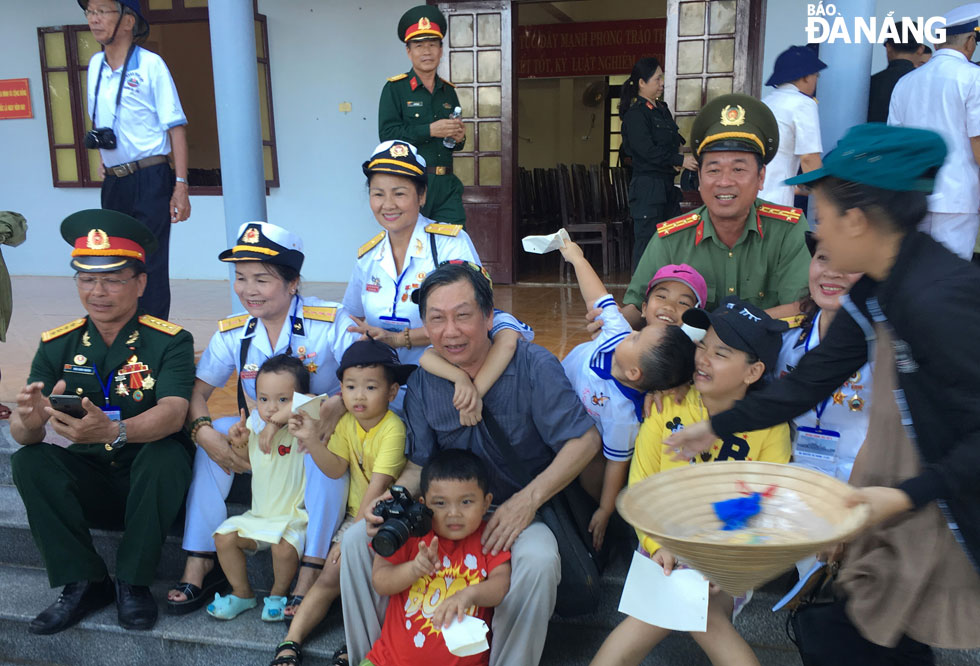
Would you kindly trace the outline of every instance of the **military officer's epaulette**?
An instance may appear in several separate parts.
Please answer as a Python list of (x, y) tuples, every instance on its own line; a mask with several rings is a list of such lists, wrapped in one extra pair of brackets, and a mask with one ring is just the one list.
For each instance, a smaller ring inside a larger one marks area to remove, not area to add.
[(245, 314), (243, 315), (235, 316), (220, 320), (218, 323), (218, 328), (220, 332), (224, 332), (243, 327), (249, 318), (249, 315)]
[(392, 82), (396, 82), (405, 78), (408, 76), (407, 73), (403, 73), (390, 77), (388, 77), (387, 81)]
[(358, 249), (358, 260), (383, 240), (386, 232), (382, 231)]
[(64, 335), (83, 326), (86, 322), (86, 318), (80, 318), (49, 330), (42, 333), (41, 338), (42, 342), (48, 342)]
[(138, 321), (145, 326), (172, 336), (177, 334), (184, 329), (180, 326), (172, 323), (149, 315), (144, 314), (139, 317)]
[(795, 224), (800, 220), (803, 213), (801, 209), (789, 206), (768, 203), (757, 206), (757, 213), (772, 218), (778, 219)]
[(303, 318), (306, 319), (329, 322), (334, 322), (337, 309), (336, 307), (315, 306), (303, 306)]
[(680, 230), (688, 228), (697, 224), (701, 221), (701, 216), (697, 213), (691, 213), (691, 214), (674, 218), (660, 223), (656, 226), (658, 237), (666, 237)]
[(806, 315), (802, 314), (798, 314), (796, 315), (779, 318), (779, 320), (787, 323), (790, 329), (799, 328), (802, 324), (806, 317)]
[(462, 225), (439, 223), (430, 223), (423, 229), (428, 233), (447, 236), (456, 237), (463, 228)]
[(455, 88), (456, 86), (455, 84), (448, 80), (440, 78), (443, 82), (451, 87)]

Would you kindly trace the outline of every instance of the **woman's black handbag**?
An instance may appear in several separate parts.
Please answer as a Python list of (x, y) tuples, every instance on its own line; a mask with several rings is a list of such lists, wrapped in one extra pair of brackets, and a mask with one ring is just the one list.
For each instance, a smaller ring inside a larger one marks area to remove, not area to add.
[[(552, 531), (557, 541), (561, 564), (561, 579), (557, 592), (556, 613), (565, 617), (569, 617), (591, 613), (597, 610), (600, 598), (599, 586), (602, 562), (592, 545), (592, 536), (588, 530), (588, 524), (598, 504), (574, 479), (569, 485), (543, 505), (538, 512), (538, 516)], [(533, 478), (523, 462), (508, 444), (506, 436), (492, 415), (484, 408), (483, 419), (499, 456), (510, 463), (513, 472), (524, 478), (524, 483), (528, 484)]]

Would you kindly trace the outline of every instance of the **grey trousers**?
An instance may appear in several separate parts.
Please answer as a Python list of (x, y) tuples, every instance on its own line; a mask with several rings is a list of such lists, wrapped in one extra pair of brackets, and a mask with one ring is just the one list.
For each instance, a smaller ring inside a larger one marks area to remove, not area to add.
[[(546, 639), (548, 624), (555, 607), (557, 588), (560, 578), (560, 559), (556, 541), (550, 529), (543, 523), (535, 521), (519, 536), (511, 550), (512, 571), (510, 589), (503, 601), (494, 611), (492, 625), (493, 635), (489, 666), (534, 666), (539, 663)], [(350, 663), (359, 665), (380, 635), (388, 600), (374, 592), (372, 581), (373, 556), (362, 519), (345, 533), (342, 544), (340, 585), (344, 624)]]

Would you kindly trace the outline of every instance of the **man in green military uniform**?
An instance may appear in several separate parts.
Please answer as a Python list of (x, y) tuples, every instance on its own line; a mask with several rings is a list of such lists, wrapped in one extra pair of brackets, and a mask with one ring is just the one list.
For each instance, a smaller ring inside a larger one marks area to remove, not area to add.
[[(462, 200), (463, 184), (452, 172), (454, 150), (462, 150), (465, 142), (464, 122), (449, 117), (460, 103), (453, 85), (435, 75), (442, 55), (442, 41), (447, 29), (446, 19), (435, 6), (421, 5), (408, 10), (398, 24), (398, 36), (404, 43), (413, 68), (406, 73), (389, 78), (382, 91), (379, 106), (379, 136), (381, 141), (400, 140), (413, 144), (425, 161), (427, 177), (426, 200), (421, 210), (422, 215), (439, 223), (466, 224)], [(456, 142), (452, 149), (443, 144), (446, 138)]]
[(707, 310), (714, 309), (723, 298), (733, 294), (763, 309), (798, 301), (807, 287), (810, 258), (804, 235), (809, 227), (801, 210), (769, 203), (757, 198), (765, 178), (765, 165), (775, 156), (778, 146), (778, 125), (771, 111), (760, 101), (747, 95), (730, 94), (718, 97), (704, 106), (693, 123), (691, 134), (693, 148), (699, 164), (699, 191), (705, 204), (692, 213), (657, 224), (657, 234), (647, 245), (625, 295), (623, 313), (635, 328), (643, 322), (640, 312), (649, 280), (663, 265), (687, 263), (703, 274), (708, 286)]
[[(67, 217), (61, 225), (62, 236), (73, 246), (72, 260), (79, 297), (89, 315), (43, 333), (26, 386), (19, 392), (10, 433), (23, 447), (12, 456), (12, 476), (26, 507), (31, 530), (46, 567), (51, 587), (65, 586), (57, 601), (30, 622), (30, 633), (55, 634), (116, 599), (119, 625), (127, 629), (151, 629), (157, 619), (157, 608), (149, 589), (166, 535), (180, 509), (191, 478), (191, 442), (183, 430), (194, 378), (193, 339), (183, 328), (140, 312), (137, 302), (146, 285), (145, 259), (156, 247), (156, 239), (144, 225), (126, 214), (108, 210), (85, 210)], [(124, 530), (117, 553), (115, 586), (109, 576), (106, 566), (93, 547), (89, 526)], [(79, 418), (54, 410), (48, 396), (61, 396), (59, 403), (81, 396)], [(44, 442), (46, 425), (73, 443), (66, 448)]]

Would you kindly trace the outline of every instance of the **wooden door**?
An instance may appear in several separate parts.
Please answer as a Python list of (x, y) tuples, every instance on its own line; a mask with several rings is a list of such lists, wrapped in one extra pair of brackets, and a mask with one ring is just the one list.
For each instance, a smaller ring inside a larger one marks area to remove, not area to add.
[(466, 213), (466, 230), (471, 235), (482, 261), (497, 283), (510, 283), (514, 281), (515, 228), (514, 223), (514, 106), (513, 27), (511, 1), (434, 2), (449, 20), (448, 34), (438, 75), (454, 84), (461, 104), (466, 131), (465, 149), (454, 154), (454, 171), (464, 184), (463, 200)]
[[(708, 101), (721, 94), (737, 92), (759, 97), (761, 82), (761, 68), (766, 0), (668, 0), (664, 99), (673, 113), (682, 134), (690, 145), (690, 128), (698, 112)], [(700, 205), (700, 197), (695, 193), (684, 193), (688, 206)]]

